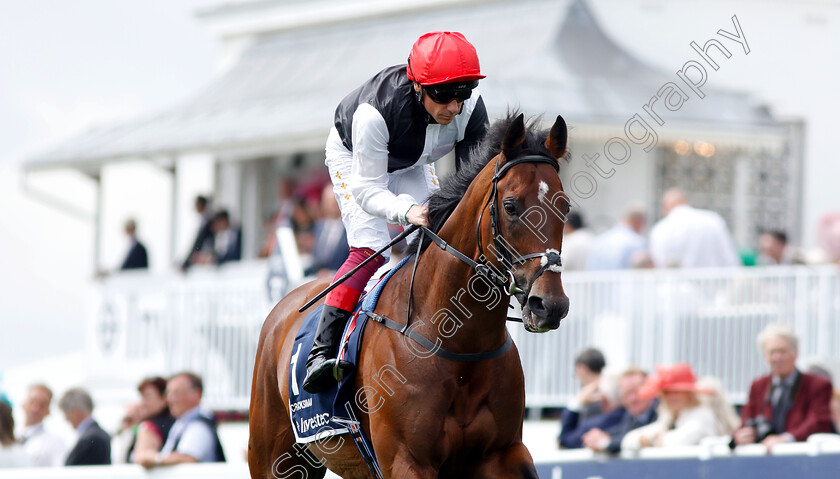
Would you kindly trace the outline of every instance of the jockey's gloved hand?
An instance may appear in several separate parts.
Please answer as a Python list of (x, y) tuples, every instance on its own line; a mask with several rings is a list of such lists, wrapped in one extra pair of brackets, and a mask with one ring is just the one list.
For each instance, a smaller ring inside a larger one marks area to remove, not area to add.
[(430, 227), (430, 223), (428, 217), (429, 210), (427, 206), (417, 205), (413, 205), (406, 214), (406, 221), (410, 224), (421, 226)]

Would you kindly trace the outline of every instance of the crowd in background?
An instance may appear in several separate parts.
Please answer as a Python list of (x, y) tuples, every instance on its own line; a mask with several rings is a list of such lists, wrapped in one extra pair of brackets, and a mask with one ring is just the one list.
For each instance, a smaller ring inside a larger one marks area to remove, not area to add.
[(770, 452), (777, 444), (805, 441), (814, 434), (837, 433), (840, 428), (840, 390), (833, 390), (831, 377), (824, 368), (816, 367), (803, 372), (797, 368), (798, 338), (791, 328), (771, 323), (757, 336), (757, 346), (762, 353), (770, 373), (752, 382), (747, 402), (741, 406), (740, 418), (734, 406), (727, 399), (717, 378), (709, 377), (697, 378), (690, 364), (682, 363), (660, 366), (652, 375), (637, 367), (630, 367), (617, 376), (605, 373), (606, 361), (600, 350), (589, 348), (580, 353), (575, 362), (575, 373), (581, 384), (580, 392), (563, 411), (558, 444), (559, 448), (587, 448), (594, 451), (616, 454), (622, 451), (637, 451), (643, 448), (698, 445), (705, 441), (725, 441), (732, 447), (756, 443), (763, 444)]
[[(840, 213), (827, 214), (818, 224), (817, 239), (820, 247), (807, 255), (788, 242), (788, 232), (781, 230), (762, 230), (756, 245), (738, 251), (725, 221), (718, 213), (692, 206), (686, 194), (677, 187), (666, 191), (661, 199), (662, 218), (650, 226), (645, 207), (639, 204), (626, 207), (618, 221), (606, 230), (597, 234), (587, 224), (584, 211), (574, 210), (567, 215), (561, 256), (566, 271), (591, 271), (642, 268), (682, 268), (785, 265), (824, 262), (840, 262)], [(306, 269), (305, 276), (321, 275), (328, 276), (342, 264), (348, 249), (339, 210), (330, 181), (319, 169), (301, 181), (285, 177), (278, 180), (271, 214), (262, 225), (263, 237), (256, 256), (263, 258), (279, 254), (278, 228), (289, 228), (293, 233), (295, 245)], [(194, 205), (201, 222), (190, 249), (181, 265), (183, 272), (195, 264), (218, 265), (243, 259), (242, 231), (227, 209), (214, 206), (209, 196), (197, 196)], [(119, 269), (123, 271), (148, 268), (149, 262), (146, 247), (138, 238), (138, 223), (129, 217), (124, 226), (127, 243), (124, 259)], [(401, 229), (395, 226), (393, 236)]]
[[(712, 211), (693, 207), (682, 190), (674, 188), (664, 192), (661, 204), (662, 218), (652, 225), (646, 238), (647, 215), (643, 206), (628, 207), (618, 222), (604, 232), (596, 235), (587, 226), (580, 211), (570, 213), (565, 224), (562, 254), (565, 271), (590, 271), (647, 268), (683, 268), (761, 266), (805, 264), (805, 255), (793, 245), (789, 244), (787, 232), (780, 230), (769, 230), (761, 232), (757, 245), (752, 249), (737, 250), (728, 227), (720, 215)], [(827, 215), (819, 229), (820, 250), (814, 253), (812, 262), (840, 262), (840, 215)]]
[(48, 467), (94, 465), (109, 465), (113, 463), (135, 463), (147, 468), (178, 464), (204, 462), (225, 462), (225, 456), (217, 431), (217, 425), (213, 414), (201, 406), (203, 379), (192, 372), (179, 372), (166, 380), (160, 377), (151, 377), (143, 380), (137, 388), (140, 400), (127, 406), (120, 428), (111, 436), (94, 418), (94, 403), (89, 393), (81, 388), (73, 388), (65, 392), (58, 401), (58, 407), (75, 432), (76, 442), (68, 445), (61, 436), (47, 428), (44, 421), (51, 412), (53, 393), (46, 384), (33, 384), (21, 406), (25, 419), (23, 426), (16, 431), (10, 402), (0, 400), (0, 467)]

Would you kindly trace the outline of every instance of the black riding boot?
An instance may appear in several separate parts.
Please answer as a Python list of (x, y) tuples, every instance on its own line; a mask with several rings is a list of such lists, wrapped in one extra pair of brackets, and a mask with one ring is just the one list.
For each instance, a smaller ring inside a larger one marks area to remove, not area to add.
[(306, 361), (307, 374), (303, 384), (303, 390), (313, 394), (318, 393), (326, 389), (352, 371), (353, 365), (346, 361), (338, 360), (333, 357), (336, 353), (335, 349), (344, 329), (347, 320), (352, 316), (351, 312), (332, 306), (325, 305), (319, 323), (313, 346)]

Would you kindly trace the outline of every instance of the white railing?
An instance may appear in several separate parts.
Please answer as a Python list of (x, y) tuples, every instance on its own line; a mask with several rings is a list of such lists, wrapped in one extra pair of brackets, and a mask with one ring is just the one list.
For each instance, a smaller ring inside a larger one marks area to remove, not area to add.
[[(527, 405), (534, 407), (562, 406), (578, 389), (573, 373), (574, 356), (587, 345), (602, 348), (614, 370), (633, 364), (649, 369), (658, 364), (688, 361), (699, 375), (713, 375), (721, 380), (732, 401), (743, 402), (751, 380), (766, 370), (754, 341), (757, 334), (767, 323), (780, 322), (792, 325), (800, 336), (800, 358), (840, 358), (840, 276), (836, 267), (802, 267), (724, 269), (720, 270), (662, 270), (595, 273), (564, 273), (564, 285), (571, 302), (571, 311), (558, 330), (539, 335), (524, 332), (520, 325), (510, 324), (525, 370)], [(206, 377), (206, 402), (211, 408), (247, 410), (255, 351), (261, 326), (272, 305), (268, 302), (266, 263), (256, 262), (191, 273), (187, 276), (125, 275), (108, 279), (100, 286), (98, 307), (91, 323), (89, 344), (97, 360), (124, 376), (125, 371), (166, 374), (189, 368)]]
[(247, 464), (195, 464), (163, 467), (159, 467), (147, 470), (137, 465), (91, 466), (54, 468), (3, 469), (0, 473), (0, 479), (93, 479), (97, 478), (108, 479), (238, 479), (251, 479)]
[(166, 375), (185, 370), (197, 372), (205, 378), (204, 400), (209, 408), (229, 410), (246, 410), (249, 402), (252, 372), (260, 328), (272, 306), (268, 296), (266, 262), (257, 261), (245, 263), (232, 263), (220, 268), (196, 268), (187, 275), (175, 274), (167, 275), (125, 274), (108, 278), (99, 289), (98, 306), (89, 327), (88, 349), (98, 369), (99, 383), (107, 383), (107, 376), (116, 374), (120, 377), (154, 374)]
[(756, 335), (769, 323), (778, 322), (793, 326), (800, 338), (800, 360), (840, 358), (840, 276), (836, 266), (808, 267), (801, 266), (712, 270), (662, 270), (564, 274), (564, 287), (571, 301), (570, 313), (557, 331), (539, 335), (517, 332), (517, 343), (526, 376), (527, 401), (529, 406), (553, 406), (566, 403), (579, 387), (572, 373), (574, 357), (586, 346), (600, 347), (615, 372), (628, 365), (638, 365), (650, 370), (656, 365), (684, 361), (690, 363), (698, 375), (709, 375), (720, 379), (731, 401), (744, 402), (751, 380), (767, 372), (756, 342)]
[[(724, 443), (709, 443), (696, 446), (680, 446), (644, 449), (637, 454), (622, 454), (621, 458), (613, 458), (585, 449), (561, 450), (555, 448), (534, 458), (535, 466), (543, 472), (542, 477), (563, 477), (564, 469), (576, 466), (573, 470), (577, 475), (566, 474), (572, 477), (643, 477), (647, 478), (674, 477), (669, 473), (663, 473), (661, 464), (678, 460), (681, 477), (718, 477), (724, 479), (751, 477), (756, 467), (768, 462), (776, 466), (771, 468), (771, 472), (760, 477), (789, 479), (791, 471), (798, 471), (804, 476), (821, 478), (836, 477), (837, 468), (840, 464), (840, 442), (835, 435), (823, 437), (815, 441), (776, 445), (771, 454), (760, 444), (740, 446), (733, 451)], [(247, 465), (243, 463), (229, 464), (196, 464), (157, 467), (147, 470), (135, 465), (94, 466), (47, 468), (0, 469), (0, 479), (228, 479), (247, 479), (251, 477)], [(621, 474), (606, 474), (603, 467), (616, 464)], [(328, 470), (324, 479), (339, 478)], [(786, 458), (783, 468), (774, 458)]]

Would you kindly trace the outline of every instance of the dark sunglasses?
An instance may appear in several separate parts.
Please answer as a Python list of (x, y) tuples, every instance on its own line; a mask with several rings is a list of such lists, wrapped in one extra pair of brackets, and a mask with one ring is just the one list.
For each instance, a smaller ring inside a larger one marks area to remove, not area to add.
[(478, 81), (471, 81), (469, 82), (446, 83), (444, 84), (423, 86), (424, 90), (432, 101), (441, 104), (449, 104), (454, 98), (459, 103), (463, 102), (471, 97), (472, 91), (478, 84)]

